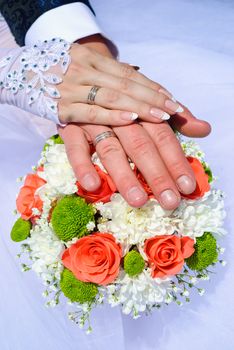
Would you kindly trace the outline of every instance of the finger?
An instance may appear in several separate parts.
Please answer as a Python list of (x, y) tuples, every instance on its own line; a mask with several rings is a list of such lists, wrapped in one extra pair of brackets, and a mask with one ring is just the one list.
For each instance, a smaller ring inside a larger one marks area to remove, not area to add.
[(169, 114), (175, 114), (175, 113), (183, 110), (181, 106), (176, 102), (175, 102), (164, 94), (157, 91), (134, 81), (125, 77), (117, 77), (113, 75), (98, 71), (94, 71), (91, 75), (91, 72), (87, 74), (86, 78), (83, 82), (84, 85), (97, 85), (99, 86), (113, 89), (123, 93), (135, 99), (146, 103), (151, 106), (150, 114), (154, 115), (154, 107), (158, 108)]
[(70, 124), (63, 128), (58, 127), (59, 133), (63, 140), (65, 145), (67, 155), (70, 163), (72, 167), (77, 179), (80, 183), (82, 187), (88, 191), (92, 191), (96, 190), (100, 187), (101, 183), (100, 179), (91, 161), (90, 156), (90, 147), (88, 143), (83, 130), (77, 125), (74, 124)]
[(172, 98), (173, 97), (171, 93), (159, 84), (150, 79), (143, 74), (137, 71), (139, 70), (134, 68), (137, 66), (130, 65), (126, 63), (116, 61), (107, 57), (103, 57), (99, 54), (98, 54), (93, 57), (93, 61), (92, 62), (94, 67), (100, 71), (107, 73), (108, 73), (117, 77), (125, 78), (130, 79), (140, 84), (150, 88), (156, 91), (162, 92), (163, 93), (170, 98)]
[(105, 125), (127, 125), (131, 123), (138, 118), (138, 114), (129, 111), (111, 110), (96, 105), (92, 105), (81, 103), (73, 103), (73, 104), (59, 105), (59, 118), (62, 123), (85, 123)]
[(210, 134), (211, 130), (211, 127), (209, 123), (203, 120), (198, 119), (184, 106), (183, 105), (184, 111), (184, 112), (179, 113), (172, 116), (170, 120), (170, 125), (184, 135), (190, 137), (204, 137)]
[[(109, 174), (114, 182), (118, 190), (125, 199), (130, 205), (134, 207), (138, 207), (144, 205), (147, 201), (148, 197), (144, 190), (137, 179), (130, 167), (128, 160), (124, 151), (122, 147), (117, 138), (112, 137), (103, 140), (98, 143), (96, 147), (97, 152), (102, 163), (107, 170)], [(112, 129), (106, 127), (89, 125), (85, 125), (83, 128), (88, 132), (90, 136), (94, 141), (96, 136), (101, 133)]]
[[(154, 107), (154, 114), (152, 114), (152, 106), (142, 101), (140, 101), (120, 92), (119, 91), (103, 87), (97, 91), (95, 98), (95, 105), (114, 110), (119, 110), (131, 112), (141, 116), (141, 118), (150, 122), (162, 122), (162, 120), (168, 120), (170, 117), (170, 115), (159, 109)], [(80, 86), (68, 91), (64, 91), (61, 96), (69, 103), (87, 103), (87, 98), (91, 90), (92, 86)], [(129, 114), (127, 114), (127, 120), (129, 120)], [(122, 123), (116, 124), (121, 125)], [(123, 116), (125, 119), (125, 114)], [(108, 123), (112, 125), (114, 124)]]
[[(100, 55), (95, 57), (94, 66), (98, 69), (104, 72), (120, 77), (133, 80), (138, 83), (143, 85), (164, 95), (175, 101), (172, 94), (164, 87), (143, 75), (142, 73), (136, 71), (133, 67), (128, 64), (124, 63), (120, 63), (116, 61), (111, 60), (107, 58), (103, 60)], [(195, 118), (189, 110), (178, 101), (176, 102), (185, 110), (182, 112), (176, 112), (180, 114), (174, 115), (171, 121), (171, 125), (183, 134), (187, 136), (194, 137), (205, 137), (211, 132), (211, 128), (210, 124), (205, 121), (201, 120)]]
[(152, 140), (146, 131), (138, 123), (127, 127), (117, 127), (113, 128), (119, 139), (125, 151), (135, 164), (142, 174), (159, 202), (164, 208), (170, 210), (178, 207), (180, 200), (180, 195), (176, 185), (174, 182)]
[(185, 156), (181, 146), (174, 133), (168, 124), (164, 123), (160, 125), (156, 125), (147, 123), (142, 123), (143, 127), (148, 133), (151, 137), (155, 144), (170, 174), (177, 186), (180, 192), (186, 194), (190, 194), (195, 190), (196, 186), (196, 182), (195, 178), (194, 173)]

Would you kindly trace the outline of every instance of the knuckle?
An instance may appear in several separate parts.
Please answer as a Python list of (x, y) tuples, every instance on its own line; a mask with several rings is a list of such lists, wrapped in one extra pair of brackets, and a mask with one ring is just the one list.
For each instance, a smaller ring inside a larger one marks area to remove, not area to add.
[(174, 159), (170, 165), (170, 169), (171, 173), (177, 176), (177, 174), (184, 174), (188, 173), (188, 171), (183, 161), (179, 159)]
[(97, 119), (97, 107), (92, 105), (90, 106), (88, 106), (87, 113), (87, 117), (89, 122), (91, 123), (95, 123)]
[(167, 180), (167, 176), (164, 175), (166, 174), (160, 175), (159, 174), (154, 176), (153, 177), (151, 183), (152, 188), (157, 189), (158, 192), (161, 192), (161, 189), (164, 188), (168, 188), (166, 178)]
[(134, 68), (127, 64), (122, 64), (122, 76), (126, 78), (132, 78), (135, 73), (135, 72)]
[(135, 154), (139, 157), (141, 157), (145, 155), (148, 155), (151, 149), (152, 143), (151, 145), (151, 141), (143, 137), (139, 137), (139, 134), (138, 137), (134, 137), (132, 140), (132, 146), (134, 154)]
[(120, 78), (120, 90), (124, 91), (128, 91), (130, 87), (130, 80), (128, 78), (124, 77), (122, 78)]
[(114, 142), (114, 140), (107, 139), (109, 140), (104, 140), (98, 145), (99, 147), (99, 154), (101, 161), (105, 162), (107, 160), (111, 158), (112, 159), (116, 154), (120, 152), (120, 148), (117, 142)]
[(118, 101), (120, 97), (120, 93), (118, 91), (114, 90), (107, 90), (104, 97), (106, 101), (107, 102), (112, 104), (113, 103), (114, 103)]
[(156, 91), (154, 91), (152, 95), (152, 101), (156, 101), (158, 106), (163, 106), (164, 108), (164, 103), (166, 99), (167, 98), (162, 95), (164, 94), (159, 93)]
[(61, 123), (67, 123), (72, 122), (73, 118), (73, 117), (72, 113), (70, 113), (66, 105), (61, 102), (63, 101), (60, 101), (58, 105), (58, 113), (59, 119)]
[(158, 146), (167, 145), (174, 141), (175, 136), (174, 135), (171, 131), (170, 133), (170, 129), (166, 129), (164, 128), (157, 132), (156, 138)]
[(66, 146), (66, 153), (69, 159), (71, 159), (74, 154), (76, 150), (76, 148), (74, 144), (71, 144), (67, 143)]
[(75, 48), (77, 48), (76, 53), (78, 54), (76, 55), (80, 57), (78, 58), (87, 58), (87, 55), (88, 57), (91, 53), (90, 47), (89, 49), (88, 47), (81, 45), (79, 45)]

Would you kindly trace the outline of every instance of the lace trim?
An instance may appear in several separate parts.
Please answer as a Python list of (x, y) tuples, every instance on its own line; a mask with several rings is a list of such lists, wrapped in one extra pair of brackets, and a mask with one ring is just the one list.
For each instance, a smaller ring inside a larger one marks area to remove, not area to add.
[[(59, 67), (63, 74), (65, 74), (69, 66), (71, 59), (69, 52), (71, 44), (66, 41), (55, 37), (54, 39), (38, 43), (32, 47), (23, 49), (23, 50), (19, 57), (20, 66), (18, 70), (13, 70), (9, 71), (0, 83), (0, 88), (4, 88), (11, 91), (14, 94), (21, 90), (25, 90), (28, 105), (31, 105), (40, 99), (40, 103), (38, 105), (38, 113), (41, 117), (45, 117), (48, 111), (56, 115), (58, 114), (58, 103), (55, 99), (61, 98), (58, 89), (54, 86), (64, 81), (59, 75), (47, 71), (54, 66)], [(0, 69), (9, 66), (13, 65), (15, 58), (12, 54), (0, 60)], [(33, 77), (28, 80), (28, 79), (29, 73), (33, 73)]]

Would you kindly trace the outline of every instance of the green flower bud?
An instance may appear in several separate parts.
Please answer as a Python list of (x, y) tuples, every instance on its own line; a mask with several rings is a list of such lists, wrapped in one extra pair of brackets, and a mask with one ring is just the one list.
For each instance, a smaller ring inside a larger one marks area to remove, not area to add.
[(90, 221), (94, 221), (94, 210), (91, 204), (87, 204), (84, 199), (76, 195), (66, 196), (59, 200), (52, 213), (51, 221), (53, 229), (58, 237), (63, 241), (68, 241), (75, 237), (81, 238), (81, 237), (90, 234), (86, 226)]
[(124, 269), (127, 274), (131, 277), (136, 276), (142, 272), (145, 266), (145, 262), (142, 256), (137, 251), (133, 250), (129, 252), (128, 252), (124, 258)]
[(188, 267), (192, 270), (196, 270), (199, 271), (203, 270), (213, 263), (217, 262), (218, 253), (217, 250), (217, 245), (216, 240), (212, 234), (208, 232), (204, 232), (203, 236), (197, 238), (195, 246), (194, 245), (195, 250), (194, 254), (190, 257), (186, 259), (186, 263)]
[(208, 181), (210, 184), (213, 180), (213, 175), (211, 170), (209, 166), (204, 162), (202, 164), (205, 172), (208, 176)]
[(67, 269), (64, 269), (61, 275), (60, 286), (61, 289), (65, 296), (73, 302), (77, 302), (81, 304), (84, 303), (89, 302), (93, 302), (95, 299), (97, 292), (98, 294), (98, 289), (96, 285), (92, 283), (87, 282), (83, 282), (77, 279), (71, 271)]
[[(64, 143), (61, 137), (57, 134), (49, 138), (49, 140), (53, 140), (54, 144), (64, 144)], [(43, 148), (43, 151), (47, 151), (46, 150), (50, 145), (46, 142)]]
[(29, 236), (32, 225), (30, 221), (23, 220), (20, 216), (20, 218), (18, 218), (13, 227), (11, 231), (11, 239), (15, 242), (20, 242), (27, 239)]

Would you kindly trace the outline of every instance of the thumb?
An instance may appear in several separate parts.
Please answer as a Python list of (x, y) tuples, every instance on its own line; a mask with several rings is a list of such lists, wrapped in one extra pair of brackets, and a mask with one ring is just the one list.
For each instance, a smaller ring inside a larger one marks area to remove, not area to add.
[(199, 119), (196, 118), (187, 108), (180, 103), (183, 107), (184, 111), (176, 114), (170, 117), (169, 123), (171, 126), (182, 134), (189, 137), (204, 137), (210, 134), (211, 130), (211, 127), (209, 123), (203, 120)]

